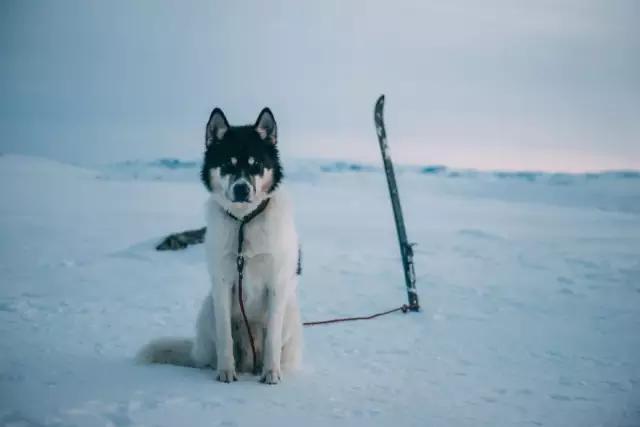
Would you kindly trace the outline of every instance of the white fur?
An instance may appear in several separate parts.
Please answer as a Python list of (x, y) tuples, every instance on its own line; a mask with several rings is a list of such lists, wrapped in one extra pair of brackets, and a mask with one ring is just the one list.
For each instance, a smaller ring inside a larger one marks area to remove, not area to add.
[(163, 337), (152, 341), (142, 348), (136, 357), (138, 362), (143, 363), (149, 363), (172, 364), (182, 366), (194, 366), (191, 355), (193, 344), (193, 340), (187, 338), (167, 337)]
[[(255, 335), (265, 330), (264, 343), (257, 343), (262, 356), (262, 380), (271, 383), (278, 383), (283, 368), (296, 368), (301, 358), (301, 338), (302, 328), (296, 294), (298, 243), (291, 205), (280, 188), (274, 192), (265, 210), (244, 226), (244, 248), (245, 264), (243, 290), (246, 313)], [(255, 209), (261, 200), (241, 207), (227, 201), (223, 202), (213, 194), (206, 207), (207, 231), (205, 242), (208, 265), (212, 288), (201, 309), (192, 355), (197, 365), (208, 365), (213, 358), (217, 361), (218, 379), (226, 381), (236, 376), (233, 346), (234, 338), (233, 327), (241, 330), (235, 334), (240, 340), (241, 351), (251, 357), (248, 340), (241, 339), (245, 329), (238, 302), (236, 257), (239, 223), (227, 215), (224, 210), (230, 211), (239, 218)]]
[[(188, 343), (177, 339), (151, 342), (139, 353), (138, 359), (144, 362), (169, 363), (202, 367), (216, 367), (218, 381), (229, 382), (237, 378), (236, 367), (241, 371), (251, 370), (252, 361), (250, 345), (238, 303), (236, 256), (237, 252), (239, 223), (227, 215), (226, 210), (240, 219), (254, 210), (266, 196), (272, 198), (265, 210), (244, 226), (244, 251), (245, 263), (243, 289), (245, 310), (250, 323), (262, 369), (261, 380), (272, 385), (280, 381), (282, 372), (298, 368), (301, 359), (302, 345), (302, 326), (297, 299), (297, 273), (298, 241), (290, 202), (281, 188), (269, 195), (258, 191), (251, 203), (232, 203), (214, 187), (206, 206), (207, 230), (205, 240), (207, 262), (212, 289), (203, 302), (196, 325), (196, 336), (191, 349)], [(234, 360), (234, 342), (237, 354), (242, 360)]]

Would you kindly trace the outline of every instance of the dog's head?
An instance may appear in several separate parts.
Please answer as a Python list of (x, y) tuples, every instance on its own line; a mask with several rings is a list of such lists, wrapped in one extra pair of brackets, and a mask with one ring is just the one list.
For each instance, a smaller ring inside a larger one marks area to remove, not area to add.
[(225, 209), (235, 211), (249, 210), (270, 196), (282, 179), (282, 173), (277, 146), (277, 126), (273, 115), (269, 108), (264, 108), (260, 113), (254, 125), (238, 126), (230, 126), (222, 110), (215, 108), (212, 112), (206, 127), (206, 147), (201, 177), (205, 186)]

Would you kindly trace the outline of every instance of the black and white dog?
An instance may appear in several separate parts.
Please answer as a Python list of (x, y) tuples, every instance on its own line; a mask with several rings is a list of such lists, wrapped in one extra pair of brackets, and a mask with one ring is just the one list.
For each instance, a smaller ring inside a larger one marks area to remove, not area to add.
[[(197, 320), (195, 340), (164, 338), (153, 341), (143, 348), (138, 355), (139, 360), (149, 363), (169, 363), (188, 366), (216, 368), (218, 381), (229, 382), (237, 380), (237, 372), (262, 371), (261, 381), (271, 384), (280, 382), (282, 371), (294, 369), (300, 364), (302, 344), (302, 326), (297, 299), (298, 241), (291, 204), (282, 187), (282, 171), (277, 146), (277, 125), (269, 108), (263, 109), (254, 125), (230, 126), (223, 112), (217, 108), (212, 112), (206, 127), (206, 147), (201, 175), (202, 181), (211, 194), (206, 205), (206, 228), (205, 243), (208, 268), (211, 281), (211, 291), (204, 301)], [(258, 366), (254, 366), (249, 334), (243, 322), (238, 296), (238, 236), (241, 220), (252, 219), (244, 224), (242, 253), (244, 261), (242, 293), (245, 310), (254, 340)]]

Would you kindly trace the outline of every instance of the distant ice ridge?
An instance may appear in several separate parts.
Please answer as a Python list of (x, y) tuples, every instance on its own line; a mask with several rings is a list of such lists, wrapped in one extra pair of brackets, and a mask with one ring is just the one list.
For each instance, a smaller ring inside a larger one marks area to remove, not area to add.
[(128, 160), (106, 165), (101, 167), (99, 178), (103, 179), (124, 180), (136, 179), (143, 180), (160, 180), (181, 181), (186, 180), (190, 181), (198, 178), (198, 173), (200, 166), (199, 161), (191, 161), (174, 158), (161, 158), (159, 159), (150, 161), (138, 160)]
[[(405, 194), (406, 188), (421, 188), (427, 194), (441, 194), (453, 197), (465, 197), (527, 203), (532, 202), (540, 204), (571, 207), (595, 207), (602, 210), (640, 214), (640, 200), (635, 189), (640, 185), (640, 171), (611, 171), (578, 174), (529, 171), (481, 171), (469, 169), (456, 169), (441, 165), (395, 165), (401, 196)], [(385, 189), (382, 166), (357, 162), (315, 159), (284, 159), (286, 181), (292, 184), (301, 185), (305, 183), (323, 183), (329, 185), (340, 185), (345, 179), (358, 182), (362, 185)], [(98, 168), (97, 179), (124, 181), (132, 180), (170, 182), (199, 182), (201, 162), (196, 160), (184, 160), (176, 158), (162, 158), (154, 160), (129, 160), (108, 165)]]
[[(630, 170), (619, 170), (583, 173), (553, 173), (533, 171), (480, 171), (472, 169), (456, 169), (441, 165), (416, 166), (412, 165), (395, 165), (395, 171), (400, 174), (415, 174), (436, 177), (494, 180), (504, 180), (530, 182), (542, 182), (555, 185), (569, 185), (586, 181), (605, 180), (640, 180), (640, 171)], [(126, 179), (182, 181), (198, 179), (201, 162), (196, 160), (184, 160), (176, 158), (162, 158), (150, 161), (140, 160), (127, 160), (102, 167), (100, 177), (104, 179)], [(286, 163), (287, 178), (294, 180), (301, 180), (305, 181), (323, 173), (383, 173), (382, 166), (363, 163), (345, 161), (300, 159), (288, 159)]]

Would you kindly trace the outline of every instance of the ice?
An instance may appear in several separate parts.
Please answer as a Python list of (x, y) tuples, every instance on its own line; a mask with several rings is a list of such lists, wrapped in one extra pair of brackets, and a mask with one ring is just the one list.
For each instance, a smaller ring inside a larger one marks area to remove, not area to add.
[[(215, 382), (213, 371), (166, 366), (141, 366), (134, 363), (135, 352), (152, 337), (191, 336), (198, 306), (208, 287), (202, 246), (178, 252), (156, 252), (153, 245), (167, 233), (203, 225), (204, 187), (198, 182), (199, 162), (174, 159), (138, 160), (98, 167), (80, 167), (32, 157), (1, 155), (0, 164), (0, 425), (105, 426), (153, 425), (170, 426), (330, 425), (477, 426), (637, 426), (640, 422), (640, 174), (630, 171), (575, 175), (522, 172), (476, 172), (440, 167), (396, 167), (409, 238), (416, 242), (415, 261), (422, 312), (395, 314), (377, 320), (306, 328), (304, 369), (276, 386), (259, 385), (257, 376), (243, 376), (234, 385)], [(343, 162), (286, 160), (287, 184), (294, 197), (304, 254), (304, 270), (299, 289), (304, 320), (367, 314), (399, 306), (407, 300), (385, 178), (380, 166)]]

